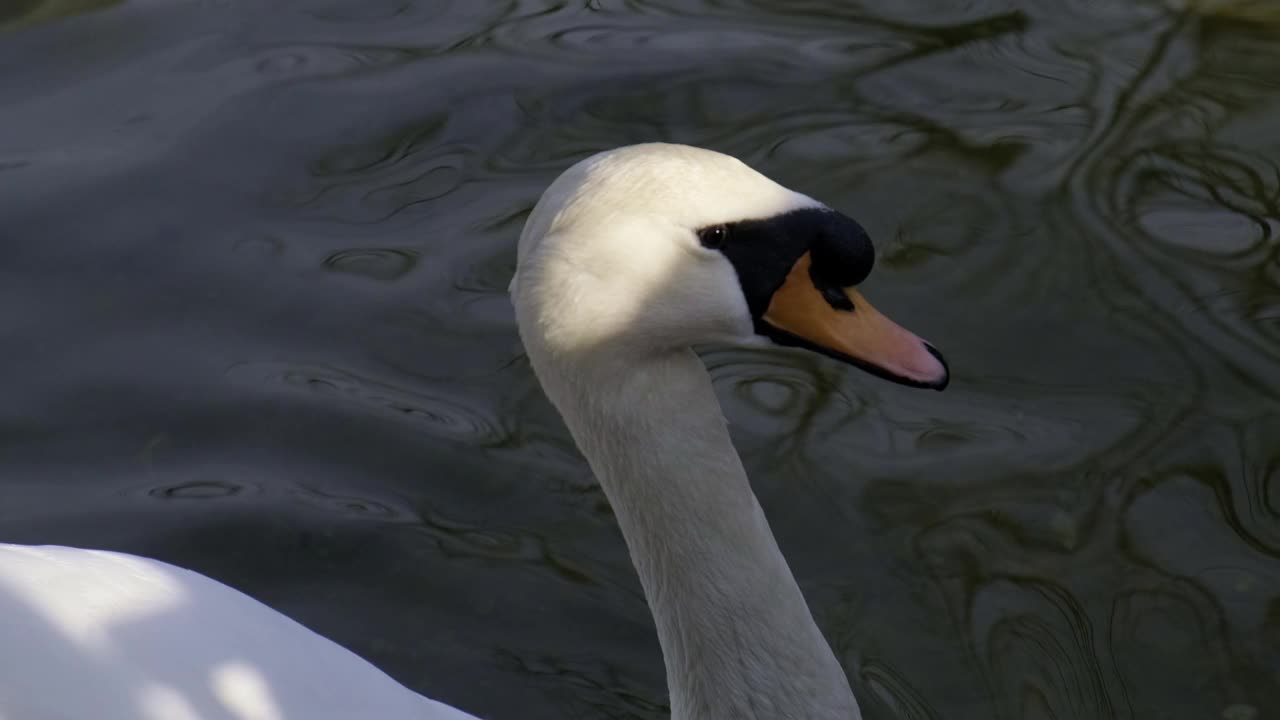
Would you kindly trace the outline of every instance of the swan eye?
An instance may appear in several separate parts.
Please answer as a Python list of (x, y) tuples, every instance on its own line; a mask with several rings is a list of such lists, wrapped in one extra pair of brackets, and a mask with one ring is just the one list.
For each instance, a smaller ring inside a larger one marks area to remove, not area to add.
[(728, 228), (723, 225), (717, 225), (702, 230), (698, 233), (701, 244), (709, 249), (718, 250), (724, 246), (728, 237)]

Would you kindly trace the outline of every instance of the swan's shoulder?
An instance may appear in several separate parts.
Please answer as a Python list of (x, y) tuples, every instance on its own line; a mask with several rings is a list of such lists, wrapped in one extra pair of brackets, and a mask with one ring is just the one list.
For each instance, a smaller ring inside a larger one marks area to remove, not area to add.
[(244, 594), (204, 576), (159, 561), (113, 552), (61, 547), (0, 545), (0, 663), (0, 718), (15, 720), (74, 717), (186, 720), (225, 718), (249, 720), (292, 720), (296, 718), (420, 718), (424, 720), (474, 720), (471, 716), (413, 693), (358, 656)]

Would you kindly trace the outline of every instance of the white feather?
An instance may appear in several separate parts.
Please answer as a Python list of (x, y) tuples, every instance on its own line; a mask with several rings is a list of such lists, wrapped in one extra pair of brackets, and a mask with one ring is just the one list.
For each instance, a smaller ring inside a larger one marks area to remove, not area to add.
[(469, 715), (413, 693), (361, 658), (248, 596), (201, 575), (154, 560), (118, 553), (65, 547), (0, 545), (0, 718), (7, 720), (311, 720), (370, 718), (415, 718), (423, 720), (474, 720)]

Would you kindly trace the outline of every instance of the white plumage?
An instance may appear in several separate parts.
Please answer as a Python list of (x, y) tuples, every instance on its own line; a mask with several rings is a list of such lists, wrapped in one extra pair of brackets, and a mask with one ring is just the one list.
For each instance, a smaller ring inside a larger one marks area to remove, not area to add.
[(0, 545), (0, 720), (313, 720), (372, 718), (434, 720), (474, 720), (471, 716), (413, 693), (358, 656), (257, 601), (205, 576), (158, 561), (112, 552), (61, 547)]

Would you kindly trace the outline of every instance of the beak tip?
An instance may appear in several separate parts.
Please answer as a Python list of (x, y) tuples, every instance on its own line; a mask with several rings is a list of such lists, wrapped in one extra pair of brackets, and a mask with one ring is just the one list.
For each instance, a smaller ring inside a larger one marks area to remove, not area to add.
[(937, 391), (944, 391), (949, 384), (950, 378), (950, 371), (945, 359), (939, 351), (931, 344), (926, 341), (921, 341), (927, 351), (939, 364), (941, 373), (939, 379), (933, 381), (928, 383), (928, 387)]

